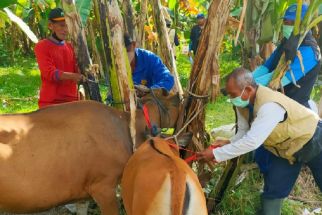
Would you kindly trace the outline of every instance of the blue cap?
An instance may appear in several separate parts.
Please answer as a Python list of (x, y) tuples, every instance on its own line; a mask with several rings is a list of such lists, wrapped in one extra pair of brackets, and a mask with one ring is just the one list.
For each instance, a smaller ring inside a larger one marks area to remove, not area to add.
[[(292, 4), (292, 5), (288, 7), (283, 18), (283, 19), (293, 21), (295, 21), (296, 18), (297, 4)], [(308, 5), (304, 4), (302, 4), (301, 19), (302, 21), (308, 9)]]
[(205, 17), (206, 16), (202, 13), (201, 13), (197, 15), (197, 19), (204, 19)]

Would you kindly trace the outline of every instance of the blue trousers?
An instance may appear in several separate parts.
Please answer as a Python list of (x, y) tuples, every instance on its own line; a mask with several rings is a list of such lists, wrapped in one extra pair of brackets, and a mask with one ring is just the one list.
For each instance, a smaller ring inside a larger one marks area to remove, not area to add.
[[(262, 195), (263, 197), (268, 199), (285, 198), (289, 195), (297, 179), (300, 172), (301, 168), (305, 163), (296, 163), (291, 165), (287, 160), (276, 156), (270, 152), (266, 151), (265, 155), (269, 157), (269, 165), (267, 165), (265, 171), (263, 171), (264, 179), (264, 191)], [(317, 184), (322, 193), (322, 153), (321, 153), (306, 164), (310, 169)]]

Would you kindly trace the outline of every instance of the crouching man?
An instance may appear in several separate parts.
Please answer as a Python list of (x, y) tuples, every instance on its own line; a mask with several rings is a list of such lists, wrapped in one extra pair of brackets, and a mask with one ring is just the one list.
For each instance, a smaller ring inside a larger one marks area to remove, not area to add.
[[(306, 164), (311, 170), (315, 180), (322, 192), (322, 122), (314, 112), (286, 96), (263, 86), (257, 86), (250, 72), (243, 68), (238, 68), (231, 73), (227, 80), (226, 87), (227, 92), (231, 99), (231, 103), (237, 107), (238, 125), (238, 133), (229, 141), (218, 141), (213, 144), (223, 146), (216, 149), (208, 149), (198, 154), (198, 159), (213, 160), (220, 162), (225, 161), (249, 152), (254, 150), (262, 145), (276, 157), (270, 163), (267, 170), (264, 174), (264, 191), (261, 197), (262, 207), (261, 214), (268, 215), (276, 215), (281, 214), (282, 200), (288, 196), (292, 189), (300, 172), (302, 165)], [(249, 127), (248, 119), (252, 119)]]

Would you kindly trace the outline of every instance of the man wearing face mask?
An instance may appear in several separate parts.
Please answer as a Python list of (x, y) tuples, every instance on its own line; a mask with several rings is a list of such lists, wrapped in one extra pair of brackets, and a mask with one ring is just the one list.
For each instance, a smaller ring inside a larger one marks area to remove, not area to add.
[(153, 53), (147, 50), (136, 48), (136, 44), (128, 34), (124, 35), (124, 40), (127, 51), (130, 64), (132, 72), (132, 76), (135, 87), (137, 90), (139, 98), (149, 92), (149, 89), (154, 89), (159, 88), (164, 90), (168, 92), (173, 88), (174, 84), (174, 78), (171, 74), (167, 67), (163, 64), (161, 59)]
[[(310, 97), (314, 84), (317, 79), (318, 73), (320, 70), (320, 51), (318, 45), (311, 32), (308, 33), (299, 48), (297, 49), (297, 39), (292, 34), (296, 17), (297, 4), (294, 4), (288, 7), (283, 18), (283, 39), (278, 47), (262, 66), (260, 66), (253, 72), (253, 76), (257, 84), (267, 86), (271, 80), (276, 67), (282, 54), (285, 52), (287, 58), (292, 61), (290, 67), (292, 71), (287, 71), (286, 75), (282, 79), (281, 83), (284, 88), (285, 95), (298, 102), (308, 108), (311, 108), (309, 104)], [(264, 149), (264, 147), (261, 147), (255, 151), (255, 159), (260, 168), (261, 172), (265, 174), (271, 163), (274, 158), (271, 153)], [(303, 3), (302, 8), (301, 19), (302, 21), (309, 7)], [(303, 66), (304, 66), (304, 71), (302, 71), (301, 63), (298, 56), (296, 56), (296, 49), (301, 53)], [(294, 82), (301, 87), (296, 86), (293, 82)]]
[[(238, 127), (238, 133), (228, 141), (217, 141), (213, 144), (221, 147), (214, 149), (209, 149), (197, 154), (197, 158), (211, 161), (222, 162), (247, 153), (254, 150), (262, 145), (272, 153), (273, 158), (267, 171), (264, 175), (264, 190), (261, 196), (261, 201), (262, 209), (259, 215), (281, 215), (282, 200), (287, 197), (292, 189), (300, 172), (302, 166), (305, 164), (309, 167), (319, 188), (322, 192), (322, 123), (317, 114), (281, 93), (272, 90), (266, 87), (257, 85), (252, 76), (251, 72), (243, 68), (237, 68), (228, 76), (226, 84), (226, 92), (230, 96), (232, 104), (237, 107)], [(248, 119), (251, 114), (253, 118), (249, 126)], [(248, 107), (252, 107), (252, 113)]]
[[(320, 51), (317, 43), (313, 36), (311, 30), (307, 35), (298, 49), (303, 59), (302, 62), (304, 67), (304, 71), (302, 71), (301, 63), (299, 58), (296, 54), (297, 40), (292, 34), (296, 17), (297, 4), (294, 4), (288, 7), (283, 18), (283, 38), (280, 44), (270, 57), (266, 61), (263, 65), (259, 66), (253, 73), (254, 78), (257, 83), (264, 86), (268, 85), (272, 78), (273, 72), (276, 68), (282, 54), (285, 52), (287, 59), (291, 60), (290, 70), (288, 71), (282, 79), (282, 84), (284, 88), (285, 95), (291, 98), (309, 108), (310, 107), (308, 103), (313, 86), (317, 78), (318, 73), (320, 69)], [(302, 8), (301, 21), (303, 19), (308, 9), (307, 5), (303, 3)], [(296, 86), (294, 82), (301, 87)]]
[(77, 82), (83, 80), (84, 78), (79, 72), (77, 65), (73, 48), (70, 43), (66, 43), (65, 40), (68, 35), (68, 29), (66, 24), (63, 10), (60, 8), (52, 9), (49, 14), (48, 27), (52, 33), (48, 38), (40, 41), (35, 47), (35, 53), (41, 74), (41, 78), (42, 84), (41, 83), (39, 102), (38, 100), (39, 109), (50, 105), (74, 101), (78, 100)]

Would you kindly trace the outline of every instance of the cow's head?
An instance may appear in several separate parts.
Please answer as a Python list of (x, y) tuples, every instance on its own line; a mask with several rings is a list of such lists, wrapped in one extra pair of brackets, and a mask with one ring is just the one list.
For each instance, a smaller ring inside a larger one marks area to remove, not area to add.
[(178, 118), (179, 112), (179, 107), (181, 102), (180, 99), (179, 94), (169, 94), (161, 89), (154, 89), (150, 91), (150, 93), (140, 99), (141, 104), (142, 104), (146, 105), (148, 110), (151, 121), (151, 123), (156, 125), (160, 128), (171, 128), (175, 126)]

